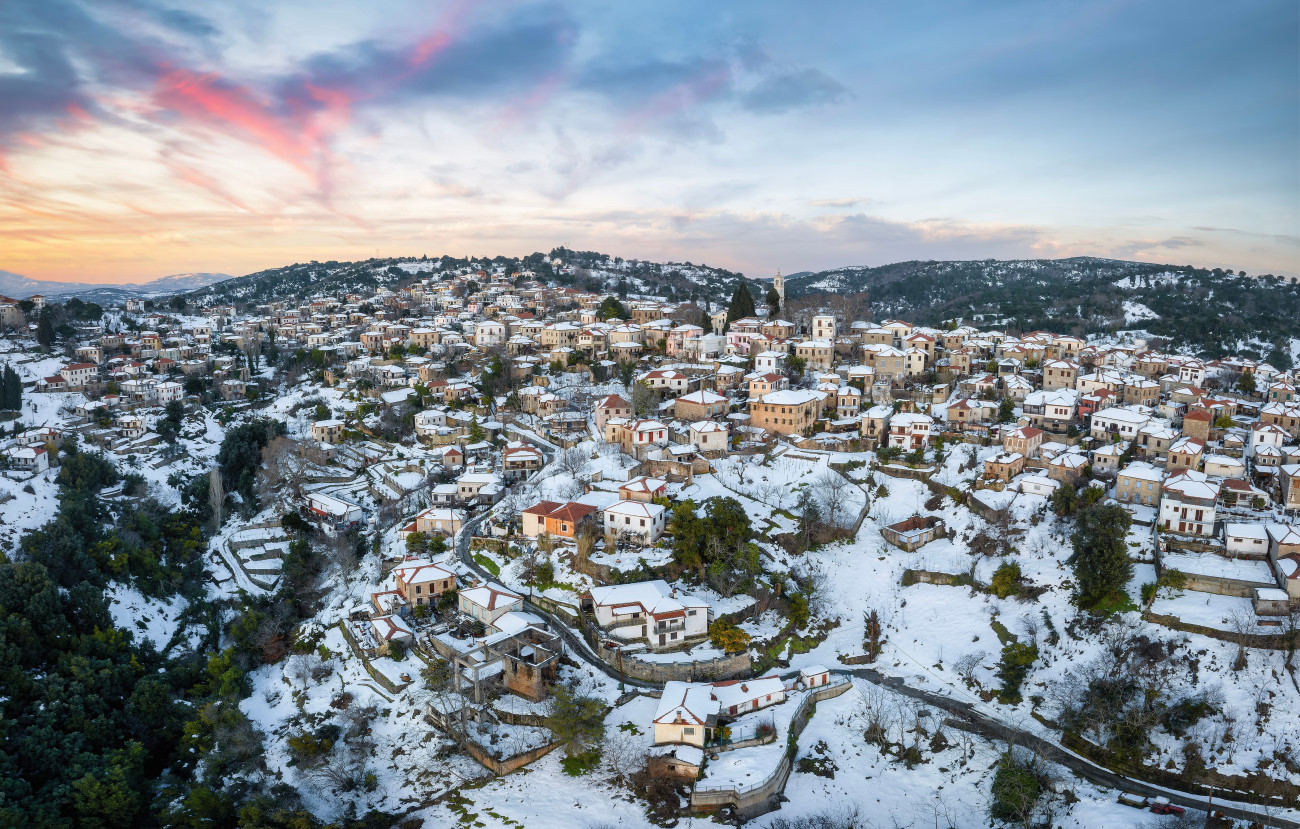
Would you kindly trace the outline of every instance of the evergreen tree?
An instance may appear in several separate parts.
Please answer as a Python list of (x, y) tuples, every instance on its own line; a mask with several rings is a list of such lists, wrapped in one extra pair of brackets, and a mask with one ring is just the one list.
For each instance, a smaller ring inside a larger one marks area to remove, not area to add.
[(626, 310), (622, 303), (617, 299), (613, 297), (606, 297), (599, 308), (597, 313), (599, 318), (603, 320), (616, 319), (626, 320), (630, 318), (630, 314)]
[(1127, 533), (1131, 525), (1131, 516), (1118, 504), (1103, 505), (1097, 504), (1080, 513), (1072, 539), (1073, 553), (1067, 562), (1073, 569), (1075, 577), (1076, 602), (1082, 609), (1090, 609), (1110, 600), (1123, 596), (1125, 587), (1133, 575), (1133, 564), (1127, 553)]
[(22, 403), (22, 387), (20, 379), (11, 366), (6, 365), (0, 378), (0, 409), (11, 411), (20, 411)]
[(43, 309), (40, 315), (36, 334), (38, 343), (44, 348), (48, 349), (52, 347), (54, 343), (55, 335), (54, 328), (50, 316), (49, 309)]
[(768, 290), (765, 297), (765, 301), (769, 309), (769, 317), (774, 319), (778, 316), (780, 309), (780, 298), (774, 286)]
[(1009, 399), (1005, 399), (1000, 402), (998, 416), (999, 423), (1010, 423), (1014, 418), (1014, 403)]
[(746, 285), (742, 282), (738, 284), (730, 304), (727, 315), (727, 324), (736, 320), (754, 316), (755, 312), (753, 297)]

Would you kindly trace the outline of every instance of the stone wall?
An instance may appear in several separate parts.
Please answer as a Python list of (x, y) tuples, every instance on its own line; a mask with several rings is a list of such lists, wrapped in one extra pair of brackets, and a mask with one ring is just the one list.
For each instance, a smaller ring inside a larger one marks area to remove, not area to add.
[(1143, 614), (1143, 618), (1160, 625), (1185, 632), (1198, 634), (1235, 644), (1240, 642), (1247, 647), (1263, 649), (1282, 650), (1287, 648), (1290, 636), (1283, 632), (1275, 635), (1248, 633), (1240, 634), (1185, 622), (1174, 616), (1158, 614), (1148, 611)]
[(971, 583), (969, 576), (962, 574), (954, 574), (934, 571), (907, 569), (903, 572), (901, 584), (906, 587), (917, 583), (948, 586), (958, 586)]
[(507, 539), (479, 536), (471, 536), (468, 543), (471, 551), (485, 549), (495, 553), (504, 555), (510, 543)]
[[(647, 662), (625, 653), (622, 657), (622, 670), (628, 677), (642, 681), (660, 684), (670, 681), (712, 681), (742, 678), (752, 675), (752, 660), (747, 652), (704, 661), (694, 660), (687, 662)], [(620, 664), (618, 650), (605, 647), (598, 637), (595, 641), (589, 640), (598, 657), (617, 670)]]
[(560, 746), (560, 742), (553, 742), (516, 755), (500, 758), (495, 757), (488, 753), (486, 749), (473, 742), (466, 742), (465, 746), (466, 750), (474, 759), (497, 775), (502, 776), (510, 773), (541, 758)]
[(890, 477), (923, 481), (929, 478), (934, 472), (932, 467), (911, 468), (893, 464), (882, 464), (877, 466), (873, 470)]

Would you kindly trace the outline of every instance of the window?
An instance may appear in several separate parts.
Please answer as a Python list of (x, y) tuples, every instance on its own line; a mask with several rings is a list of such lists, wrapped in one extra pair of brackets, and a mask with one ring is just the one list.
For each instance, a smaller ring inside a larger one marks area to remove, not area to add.
[(683, 728), (682, 734), (687, 736), (694, 735), (695, 731), (696, 730), (692, 727)]

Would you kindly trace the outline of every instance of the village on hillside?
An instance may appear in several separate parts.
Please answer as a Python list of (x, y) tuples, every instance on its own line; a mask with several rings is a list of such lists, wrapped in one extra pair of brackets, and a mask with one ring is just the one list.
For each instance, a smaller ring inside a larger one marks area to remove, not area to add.
[[(55, 510), (58, 470), (70, 452), (100, 452), (122, 475), (102, 496), (124, 506), (145, 498), (203, 514), (205, 591), (216, 602), (247, 598), (304, 608), (288, 627), (240, 627), (239, 645), (259, 655), (240, 712), (262, 737), (262, 767), (239, 772), (292, 782), (321, 816), (380, 810), (440, 827), (702, 825), (716, 817), (761, 821), (808, 819), (839, 803), (887, 825), (1175, 826), (1185, 810), (1218, 812), (1219, 825), (1294, 825), (1300, 814), (1300, 692), (1295, 663), (1300, 615), (1300, 372), (1242, 356), (1199, 358), (1137, 331), (1087, 337), (956, 320), (935, 328), (787, 298), (779, 274), (757, 299), (743, 284), (729, 304), (577, 289), (490, 264), (444, 270), (431, 261), (407, 263), (404, 284), (367, 293), (298, 297), (246, 306), (197, 304), (183, 295), (110, 307), (36, 297), (0, 300), (0, 540), (8, 550)], [(196, 646), (202, 624), (124, 578), (112, 587), (115, 624), (170, 650)]]

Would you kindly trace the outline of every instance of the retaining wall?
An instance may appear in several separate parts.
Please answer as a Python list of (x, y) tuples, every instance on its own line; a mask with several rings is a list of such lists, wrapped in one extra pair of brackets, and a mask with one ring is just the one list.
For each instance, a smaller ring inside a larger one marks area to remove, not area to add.
[(466, 742), (463, 747), (474, 759), (497, 775), (502, 776), (510, 773), (541, 758), (560, 746), (560, 742), (553, 742), (516, 755), (502, 758), (497, 758), (488, 753), (486, 749), (473, 742)]
[(787, 737), (790, 742), (790, 748), (783, 756), (776, 769), (763, 782), (743, 788), (701, 789), (698, 783), (691, 793), (690, 808), (696, 811), (712, 811), (727, 805), (733, 805), (739, 814), (749, 818), (771, 811), (776, 797), (783, 792), (792, 768), (793, 759), (797, 751), (797, 740), (815, 712), (816, 703), (843, 694), (852, 687), (852, 681), (845, 677), (843, 682), (833, 685), (826, 685), (805, 695), (792, 719)]
[(1148, 611), (1143, 614), (1143, 618), (1160, 625), (1182, 631), (1201, 635), (1235, 644), (1239, 642), (1248, 647), (1264, 649), (1281, 650), (1287, 649), (1289, 634), (1283, 633), (1273, 635), (1248, 633), (1240, 634), (1185, 622), (1174, 616), (1162, 615)]

